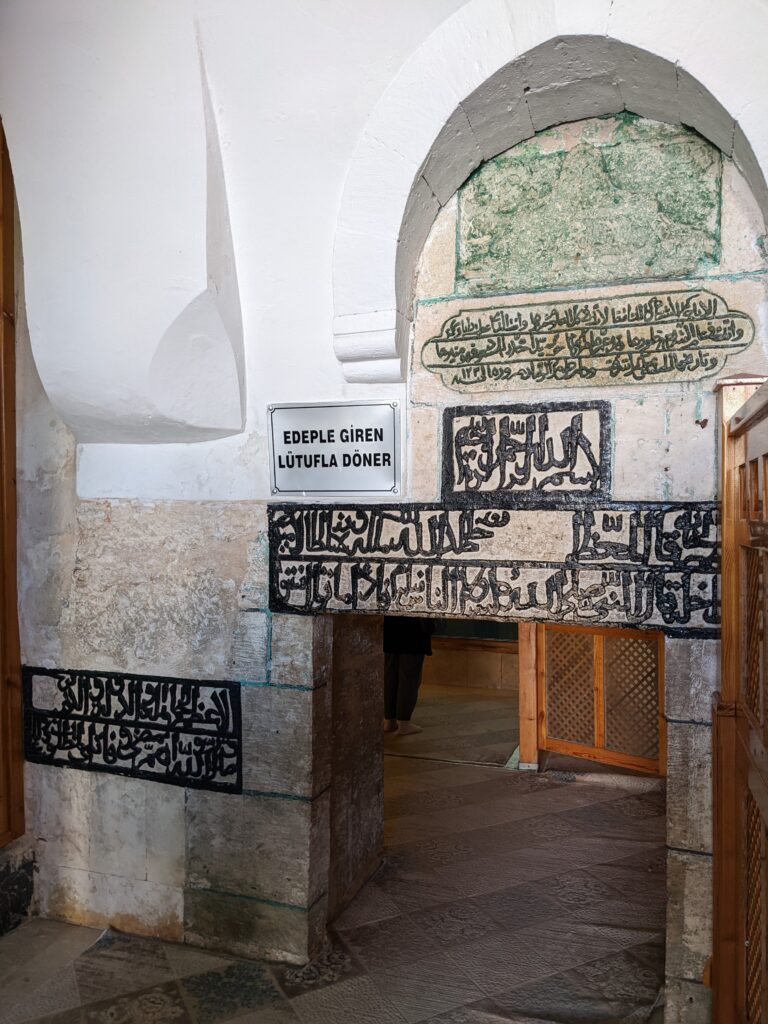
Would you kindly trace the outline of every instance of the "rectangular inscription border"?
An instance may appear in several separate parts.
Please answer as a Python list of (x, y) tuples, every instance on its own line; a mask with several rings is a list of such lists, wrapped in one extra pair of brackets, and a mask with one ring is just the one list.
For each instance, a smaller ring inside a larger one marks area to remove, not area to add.
[[(709, 555), (697, 555), (691, 560), (676, 558), (672, 545), (655, 542), (654, 557), (667, 556), (669, 564), (656, 563), (644, 565), (604, 562), (470, 557), (466, 559), (408, 554), (394, 558), (389, 552), (359, 551), (360, 536), (355, 538), (353, 551), (279, 551), (284, 538), (276, 520), (288, 513), (303, 516), (326, 512), (373, 513), (392, 522), (398, 514), (416, 514), (423, 512), (474, 518), (472, 509), (449, 508), (436, 503), (404, 503), (399, 505), (323, 504), (273, 504), (268, 507), (270, 560), (269, 577), (269, 599), (272, 612), (302, 615), (341, 613), (380, 614), (390, 611), (400, 614), (438, 615), (451, 618), (484, 617), (513, 621), (559, 622), (580, 625), (622, 626), (660, 632), (671, 637), (717, 638), (720, 634), (719, 561), (719, 507), (717, 502), (602, 501), (597, 507), (541, 509), (550, 512), (571, 512), (575, 539), (577, 521), (582, 529), (587, 525), (584, 517), (603, 512), (632, 513), (648, 511), (664, 514), (677, 512), (707, 517), (716, 535)], [(551, 615), (540, 604), (532, 614), (469, 613), (375, 605), (362, 608), (355, 605), (355, 594), (350, 593), (341, 598), (346, 607), (328, 607), (328, 600), (322, 606), (302, 607), (292, 604), (280, 593), (281, 564), (291, 567), (309, 565), (316, 576), (322, 573), (330, 580), (333, 567), (349, 566), (364, 582), (372, 584), (377, 565), (402, 575), (413, 567), (425, 570), (418, 586), (423, 589), (432, 569), (444, 569), (466, 577), (472, 570), (494, 574), (498, 571), (541, 570), (550, 572), (549, 579), (540, 579), (549, 599), (563, 582), (577, 583), (579, 574), (603, 573), (607, 582), (626, 593), (631, 582), (638, 598), (638, 582), (648, 598), (652, 590), (654, 602), (676, 600), (676, 594), (683, 594), (683, 607), (690, 598), (693, 583), (708, 596), (692, 595), (706, 624), (669, 623), (664, 621), (631, 621), (611, 616), (597, 620)], [(478, 509), (477, 525), (481, 530), (503, 528), (514, 510)], [(669, 593), (662, 585), (669, 576)], [(528, 507), (519, 512), (536, 511)]]
[[(443, 435), (441, 493), (443, 502), (451, 507), (482, 508), (570, 508), (585, 505), (604, 504), (611, 500), (612, 478), (612, 433), (611, 402), (603, 400), (579, 402), (550, 402), (530, 404), (463, 405), (446, 407), (443, 411)], [(504, 490), (455, 490), (454, 425), (457, 419), (468, 416), (526, 415), (590, 412), (598, 412), (600, 426), (598, 443), (599, 487), (593, 491), (563, 489), (556, 491), (514, 489)]]
[[(101, 772), (181, 787), (237, 794), (242, 792), (242, 735), (241, 684), (233, 681), (212, 681), (155, 675), (140, 675), (108, 671), (70, 670), (22, 666), (22, 676), (24, 752), (27, 762), (79, 770)], [(95, 715), (66, 715), (54, 709), (41, 709), (34, 706), (33, 679), (36, 675), (58, 680), (67, 677), (142, 683), (154, 683), (222, 690), (228, 692), (231, 715), (231, 728), (224, 733), (163, 725), (152, 725), (144, 721), (123, 720)], [(233, 751), (233, 777), (231, 781), (207, 780), (179, 774), (163, 774), (161, 770), (136, 768), (127, 765), (79, 762), (73, 761), (56, 750), (45, 752), (35, 746), (35, 727), (51, 720), (111, 725), (121, 729), (133, 729), (153, 732), (160, 741), (174, 735), (186, 737), (199, 736), (230, 745)]]

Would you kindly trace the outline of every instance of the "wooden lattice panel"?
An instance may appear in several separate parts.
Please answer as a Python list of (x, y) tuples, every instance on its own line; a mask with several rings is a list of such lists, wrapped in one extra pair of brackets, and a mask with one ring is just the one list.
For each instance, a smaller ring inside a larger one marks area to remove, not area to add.
[(762, 1010), (765, 972), (763, 935), (764, 931), (763, 848), (765, 830), (758, 807), (751, 793), (747, 792), (745, 804), (745, 835), (744, 839), (745, 865), (745, 1000), (746, 1024), (763, 1024)]
[(762, 552), (756, 549), (748, 549), (744, 552), (746, 563), (744, 602), (745, 610), (744, 619), (743, 696), (745, 705), (757, 721), (761, 721), (761, 660), (763, 631), (762, 564)]
[(589, 633), (553, 630), (546, 633), (546, 686), (547, 732), (549, 737), (590, 746), (595, 744), (593, 681), (593, 659), (594, 643), (593, 638)]
[(657, 759), (659, 754), (659, 731), (658, 640), (654, 637), (608, 635), (604, 639), (604, 682), (605, 748), (649, 759)]

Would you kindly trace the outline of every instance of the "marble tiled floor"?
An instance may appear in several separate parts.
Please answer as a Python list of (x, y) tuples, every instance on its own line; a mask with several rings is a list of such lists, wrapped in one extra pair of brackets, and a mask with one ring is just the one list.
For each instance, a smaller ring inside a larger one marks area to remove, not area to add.
[(419, 700), (412, 720), (424, 728), (424, 733), (404, 737), (385, 733), (385, 752), (393, 754), (406, 754), (412, 757), (425, 757), (464, 763), (468, 762), (503, 766), (508, 762), (519, 742), (518, 711), (518, 695), (516, 690), (496, 690), (424, 683), (420, 689)]
[[(335, 923), (325, 953), (304, 969), (208, 955), (186, 947), (32, 920), (0, 941), (0, 1024), (222, 1024), (509, 1024), (636, 1024), (662, 1019), (652, 1013), (663, 975), (664, 884), (664, 793), (637, 788), (631, 778), (618, 785), (607, 780), (539, 777), (496, 769), (398, 757), (386, 759), (387, 846), (384, 865)], [(40, 954), (46, 947), (57, 952), (47, 973)]]

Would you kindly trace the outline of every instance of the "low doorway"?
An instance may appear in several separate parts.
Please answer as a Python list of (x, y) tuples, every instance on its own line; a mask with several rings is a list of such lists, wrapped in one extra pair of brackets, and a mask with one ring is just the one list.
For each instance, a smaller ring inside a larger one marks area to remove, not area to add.
[(437, 619), (432, 640), (432, 656), (425, 658), (419, 696), (413, 720), (424, 730), (420, 734), (404, 736), (389, 734), (384, 737), (384, 755), (424, 758), (442, 761), (516, 767), (519, 741), (519, 707), (518, 632), (516, 624), (467, 619)]
[[(305, 999), (321, 1019), (344, 1021), (353, 989), (376, 1019), (453, 1024), (533, 1020), (558, 1024), (625, 1024), (663, 1020), (666, 893), (666, 822), (664, 781), (645, 769), (602, 774), (571, 770), (517, 771), (509, 764), (520, 736), (516, 687), (479, 686), (465, 677), (472, 651), (493, 651), (498, 638), (458, 637), (438, 631), (414, 719), (425, 728), (423, 734), (383, 740), (383, 847), (379, 865), (351, 901), (339, 907), (330, 926), (331, 945), (319, 964), (334, 964), (339, 982)], [(590, 674), (587, 718), (594, 724), (615, 712), (615, 687), (600, 697)], [(606, 646), (589, 633), (594, 667)], [(517, 644), (510, 639), (499, 656), (517, 660)], [(588, 769), (594, 762), (582, 756), (579, 763)], [(483, 679), (501, 682), (495, 671)], [(485, 720), (484, 707), (496, 707)], [(478, 715), (473, 732), (469, 718)]]

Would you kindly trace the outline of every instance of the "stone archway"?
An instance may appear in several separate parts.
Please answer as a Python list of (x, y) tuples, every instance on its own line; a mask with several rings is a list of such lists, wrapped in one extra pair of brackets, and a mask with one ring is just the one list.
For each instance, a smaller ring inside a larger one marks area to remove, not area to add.
[(402, 381), (410, 323), (413, 275), (420, 251), (439, 210), (476, 166), (549, 125), (626, 110), (657, 120), (691, 126), (736, 162), (765, 211), (768, 197), (763, 170), (768, 154), (762, 126), (766, 119), (755, 100), (756, 84), (742, 74), (755, 39), (748, 26), (764, 34), (768, 15), (742, 2), (729, 11), (711, 9), (705, 20), (691, 3), (637, 7), (629, 0), (560, 6), (475, 0), (447, 21), (413, 54), (374, 109), (358, 145), (348, 174), (337, 223), (334, 252), (334, 347), (348, 381), (367, 382)]

